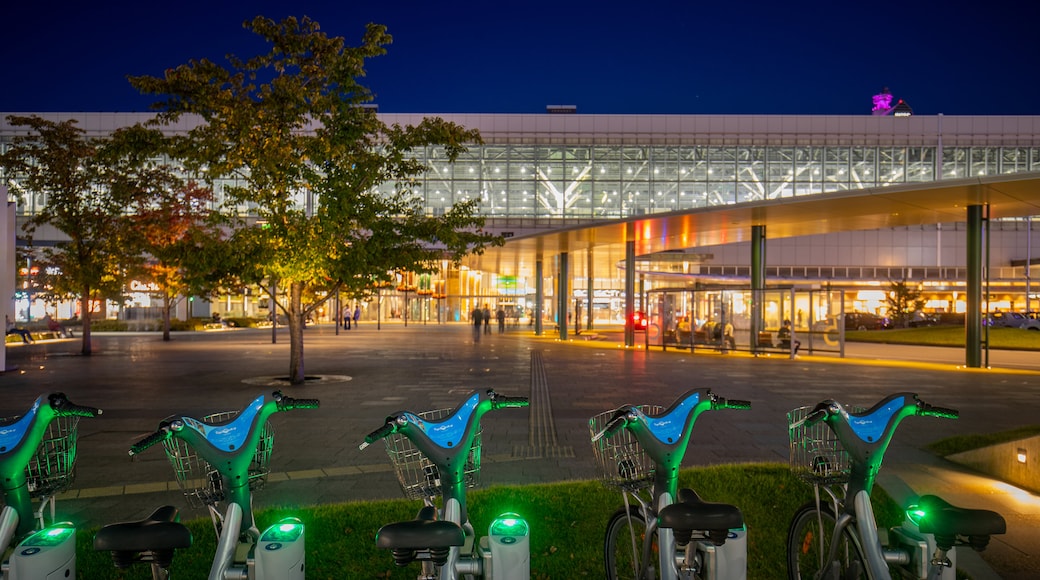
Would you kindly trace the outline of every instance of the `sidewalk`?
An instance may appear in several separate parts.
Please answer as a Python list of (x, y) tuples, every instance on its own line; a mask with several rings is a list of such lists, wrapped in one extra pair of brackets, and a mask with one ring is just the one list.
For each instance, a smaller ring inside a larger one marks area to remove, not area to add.
[[(392, 411), (451, 408), (469, 391), (491, 387), (504, 394), (529, 395), (538, 402), (530, 412), (506, 413), (485, 425), (483, 485), (518, 484), (589, 478), (595, 471), (588, 447), (587, 418), (625, 403), (667, 403), (687, 388), (707, 386), (727, 397), (752, 400), (753, 410), (719, 421), (708, 416), (688, 454), (686, 465), (787, 460), (786, 411), (829, 398), (867, 405), (894, 391), (915, 391), (931, 403), (961, 409), (959, 421), (909, 418), (899, 429), (881, 473), (923, 493), (938, 493), (959, 506), (995, 509), (1007, 517), (1009, 532), (982, 554), (1006, 579), (1032, 578), (1040, 550), (1037, 499), (974, 475), (967, 479), (952, 465), (920, 451), (917, 446), (957, 433), (988, 432), (1035, 423), (1040, 391), (1040, 361), (1007, 362), (1014, 370), (962, 370), (947, 348), (912, 352), (905, 347), (888, 347), (890, 355), (931, 362), (879, 362), (884, 351), (858, 351), (859, 358), (804, 357), (797, 359), (623, 349), (605, 340), (565, 343), (534, 337), (525, 329), (475, 336), (466, 324), (362, 325), (336, 334), (331, 327), (313, 326), (305, 332), (306, 373), (326, 380), (284, 389), (290, 396), (320, 398), (321, 409), (275, 415), (276, 444), (268, 486), (257, 498), (263, 504), (322, 503), (401, 497), (396, 481), (380, 449), (357, 450), (358, 443)], [(288, 335), (280, 331), (275, 345), (270, 329), (176, 334), (164, 344), (158, 334), (94, 334), (94, 356), (79, 357), (79, 339), (9, 348), (8, 363), (19, 367), (2, 375), (4, 415), (21, 414), (38, 394), (62, 389), (77, 403), (103, 407), (103, 417), (81, 421), (76, 485), (57, 505), (64, 516), (87, 524), (142, 517), (159, 503), (184, 504), (162, 451), (153, 449), (132, 460), (125, 453), (131, 444), (153, 431), (160, 420), (174, 412), (195, 415), (240, 408), (288, 372)]]

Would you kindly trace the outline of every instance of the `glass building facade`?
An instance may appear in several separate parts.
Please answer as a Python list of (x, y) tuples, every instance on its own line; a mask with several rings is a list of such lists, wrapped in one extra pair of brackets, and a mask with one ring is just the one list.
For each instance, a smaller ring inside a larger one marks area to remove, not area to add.
[[(1040, 116), (999, 117), (749, 116), (532, 114), (457, 114), (439, 116), (480, 133), (483, 139), (450, 164), (442, 148), (430, 147), (413, 153), (430, 168), (412, 187), (429, 215), (440, 215), (457, 202), (478, 199), (478, 212), (489, 220), (489, 229), (529, 231), (526, 225), (544, 232), (560, 227), (703, 208), (905, 184), (1040, 171)], [(514, 300), (518, 307), (532, 291), (533, 280), (521, 280), (505, 291), (493, 272), (485, 276), (455, 271), (443, 274), (452, 314), (449, 319), (461, 319), (473, 304)], [(39, 115), (57, 121), (74, 118), (90, 137), (151, 118), (149, 114), (91, 113), (51, 113)], [(594, 281), (576, 280), (573, 289), (587, 294), (589, 283), (605, 302), (609, 320), (617, 318), (622, 292), (617, 273), (602, 271)], [(40, 210), (48, 200), (38, 193), (21, 201), (16, 210), (23, 218)], [(387, 124), (416, 125), (425, 114), (379, 114)], [(804, 278), (845, 278), (816, 263), (811, 270), (802, 268)], [(5, 149), (16, 132), (0, 112), (0, 149)], [(740, 275), (727, 262), (701, 266), (701, 272)], [(796, 262), (776, 264), (776, 276), (795, 271)], [(197, 122), (186, 118), (168, 131), (185, 132)], [(296, 200), (302, 206), (321, 202), (300, 191)], [(213, 183), (218, 205), (227, 181)], [(838, 260), (829, 266), (878, 266)], [(237, 212), (249, 217), (251, 208), (242, 205)], [(426, 319), (442, 319), (427, 313)]]
[[(456, 202), (479, 199), (479, 214), (489, 218), (517, 218), (603, 220), (890, 185), (1040, 170), (1040, 117), (844, 117), (778, 116), (496, 115), (444, 115), (449, 120), (480, 131), (485, 143), (471, 148), (451, 164), (442, 149), (433, 147), (414, 152), (431, 170), (414, 186), (429, 214), (440, 215)], [(56, 121), (74, 117), (89, 134), (102, 134), (150, 117), (145, 114), (41, 114)], [(423, 118), (421, 114), (381, 114), (387, 123), (416, 124)], [(17, 207), (21, 215), (36, 213), (47, 200), (38, 194)], [(0, 149), (5, 149), (15, 132), (0, 112)], [(181, 132), (193, 124), (188, 120), (168, 130)], [(302, 191), (297, 198), (301, 205), (314, 202)], [(224, 183), (217, 182), (214, 187), (219, 199)], [(239, 213), (249, 215), (249, 207), (240, 207)]]

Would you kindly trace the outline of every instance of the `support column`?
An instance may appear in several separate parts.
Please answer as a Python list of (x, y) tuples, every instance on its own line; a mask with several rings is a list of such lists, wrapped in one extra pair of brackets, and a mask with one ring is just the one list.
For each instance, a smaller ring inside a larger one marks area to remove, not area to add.
[(567, 340), (568, 336), (568, 322), (567, 318), (569, 297), (569, 279), (568, 256), (568, 252), (563, 252), (559, 254), (559, 273), (557, 287), (557, 326), (559, 330), (559, 340)]
[(763, 307), (765, 282), (766, 246), (765, 225), (753, 225), (751, 232), (751, 288), (752, 292), (750, 342), (752, 346), (752, 351), (758, 351), (758, 336), (760, 331), (764, 329), (764, 322)]
[(594, 280), (593, 257), (593, 251), (591, 247), (587, 250), (587, 294), (586, 317), (586, 330), (592, 331), (593, 326), (593, 318)]
[(543, 335), (543, 326), (542, 322), (543, 316), (544, 292), (543, 263), (541, 259), (537, 259), (535, 266), (535, 302), (534, 309), (531, 315), (534, 316), (534, 325), (536, 337)]
[[(0, 296), (4, 297), (0, 302), (0, 307), (6, 318), (14, 321), (16, 316), (14, 300), (15, 293), (17, 264), (16, 259), (16, 205), (12, 202), (7, 202), (7, 187), (0, 186), (0, 198), (6, 202), (3, 206), (4, 210), (0, 216)], [(14, 369), (8, 369), (6, 361), (6, 340), (0, 348), (0, 372)]]
[(634, 241), (627, 241), (625, 247), (625, 280), (624, 284), (625, 302), (625, 328), (624, 343), (626, 347), (634, 347), (634, 336), (633, 317), (635, 309), (634, 305), (635, 291), (635, 246)]
[(966, 238), (967, 254), (966, 260), (967, 270), (967, 308), (965, 318), (965, 347), (966, 367), (979, 369), (982, 365), (981, 344), (982, 323), (981, 325), (982, 287), (983, 270), (982, 259), (983, 206), (973, 205), (967, 207), (967, 234)]

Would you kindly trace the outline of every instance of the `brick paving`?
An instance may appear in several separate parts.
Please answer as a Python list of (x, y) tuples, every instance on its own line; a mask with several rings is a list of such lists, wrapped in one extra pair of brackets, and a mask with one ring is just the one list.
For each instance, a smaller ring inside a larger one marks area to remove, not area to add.
[[(626, 403), (667, 404), (688, 388), (709, 387), (725, 397), (752, 400), (751, 412), (702, 416), (685, 464), (787, 462), (786, 411), (829, 398), (866, 406), (895, 391), (915, 391), (931, 403), (961, 409), (959, 421), (910, 419), (899, 428), (882, 473), (884, 486), (940, 493), (955, 504), (996, 509), (1009, 518), (1009, 535), (995, 539), (985, 555), (1002, 578), (1030, 578), (1040, 556), (1037, 499), (1015, 503), (980, 478), (919, 450), (921, 445), (952, 434), (993, 431), (1036, 423), (1040, 386), (1040, 358), (1034, 353), (993, 353), (991, 370), (962, 370), (963, 352), (951, 349), (849, 345), (846, 359), (811, 355), (796, 359), (729, 354), (645, 351), (619, 348), (610, 332), (598, 332), (597, 340), (562, 343), (517, 329), (475, 337), (467, 324), (383, 324), (380, 330), (372, 323), (336, 333), (331, 326), (314, 326), (305, 331), (306, 374), (325, 379), (283, 389), (289, 396), (321, 399), (321, 408), (274, 415), (275, 447), (268, 486), (256, 496), (257, 505), (312, 504), (401, 497), (395, 478), (379, 445), (360, 452), (357, 444), (391, 412), (404, 409), (415, 411), (453, 407), (470, 391), (491, 387), (504, 394), (533, 396), (535, 409), (505, 409), (484, 422), (482, 484), (518, 484), (589, 478), (596, 474), (588, 447), (587, 421), (592, 415)], [(79, 356), (79, 339), (8, 346), (8, 370), (1, 377), (4, 416), (23, 413), (37, 395), (61, 389), (75, 402), (104, 408), (102, 418), (81, 421), (76, 486), (57, 501), (59, 515), (86, 526), (144, 516), (160, 503), (184, 504), (169, 465), (159, 448), (130, 459), (126, 450), (172, 413), (198, 416), (240, 408), (288, 374), (288, 335), (282, 332), (273, 345), (270, 330), (234, 330), (222, 332), (178, 333), (165, 344), (157, 334), (94, 334), (93, 357)]]

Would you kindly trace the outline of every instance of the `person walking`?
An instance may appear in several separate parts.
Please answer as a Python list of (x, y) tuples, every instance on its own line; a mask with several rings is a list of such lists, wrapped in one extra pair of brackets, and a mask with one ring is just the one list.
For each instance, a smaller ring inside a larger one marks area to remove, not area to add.
[(734, 332), (734, 328), (730, 321), (727, 320), (723, 326), (722, 341), (722, 352), (727, 354), (729, 350), (736, 350), (736, 346)]
[(479, 306), (475, 307), (471, 313), (471, 319), (473, 326), (474, 341), (479, 341), (481, 333), (481, 326), (483, 319), (483, 313)]
[(491, 312), (488, 304), (485, 304), (482, 312), (482, 316), (484, 325), (484, 334), (490, 334), (491, 332), (490, 328)]
[(498, 325), (498, 330), (499, 334), (504, 333), (505, 329), (506, 313), (503, 307), (500, 305), (496, 313)]
[(351, 312), (349, 306), (344, 307), (342, 316), (343, 318), (343, 327), (346, 329), (351, 329)]
[(358, 326), (361, 313), (360, 305), (356, 305), (356, 306), (353, 313), (353, 322), (355, 327), (357, 327)]

